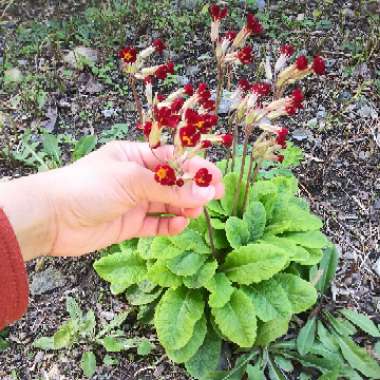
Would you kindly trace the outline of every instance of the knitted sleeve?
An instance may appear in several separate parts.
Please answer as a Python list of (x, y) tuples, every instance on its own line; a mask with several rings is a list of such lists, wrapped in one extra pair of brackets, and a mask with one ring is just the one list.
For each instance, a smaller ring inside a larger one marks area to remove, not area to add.
[(28, 305), (28, 282), (27, 275), (20, 249), (14, 232), (3, 210), (0, 207), (0, 331), (6, 326), (18, 319), (25, 313)]

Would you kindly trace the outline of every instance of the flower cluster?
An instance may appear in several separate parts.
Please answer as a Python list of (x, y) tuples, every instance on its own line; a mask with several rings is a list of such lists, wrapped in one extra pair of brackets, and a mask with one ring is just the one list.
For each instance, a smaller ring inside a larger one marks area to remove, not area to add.
[[(212, 92), (206, 83), (200, 83), (195, 87), (189, 83), (177, 89), (166, 96), (153, 91), (154, 79), (162, 80), (174, 72), (174, 64), (170, 60), (160, 65), (150, 66), (145, 63), (154, 52), (162, 54), (166, 47), (164, 41), (156, 40), (147, 48), (139, 52), (133, 47), (127, 47), (121, 50), (119, 54), (123, 71), (135, 79), (142, 79), (145, 90), (146, 105), (140, 104), (140, 120), (138, 125), (153, 150), (163, 144), (172, 143), (174, 147), (174, 158), (169, 162), (164, 162), (158, 165), (154, 173), (155, 180), (165, 186), (182, 186), (188, 181), (193, 181), (200, 186), (208, 186), (213, 178), (206, 168), (200, 169), (191, 179), (182, 169), (184, 162), (215, 144), (230, 148), (234, 142), (232, 133), (223, 134), (217, 132), (218, 116), (217, 112), (223, 91), (224, 78), (227, 72), (233, 76), (233, 66), (238, 65), (247, 65), (254, 61), (254, 48), (247, 43), (248, 37), (263, 34), (263, 27), (254, 14), (248, 12), (245, 24), (239, 32), (229, 31), (220, 36), (221, 22), (228, 16), (228, 7), (213, 3), (209, 8), (211, 19), (211, 40), (214, 44), (218, 72), (216, 97), (212, 96)], [(295, 48), (288, 43), (279, 48), (278, 57), (274, 65), (271, 64), (271, 56), (267, 56), (264, 63), (265, 75), (264, 79), (251, 83), (246, 79), (240, 79), (230, 98), (230, 114), (233, 122), (230, 126), (230, 130), (234, 129), (238, 136), (237, 129), (240, 125), (245, 133), (245, 146), (254, 128), (261, 130), (261, 134), (252, 147), (252, 157), (258, 160), (269, 160), (281, 162), (284, 158), (280, 151), (286, 148), (288, 130), (276, 124), (278, 118), (296, 114), (298, 110), (303, 108), (304, 95), (301, 89), (296, 87), (287, 92), (287, 88), (313, 72), (319, 75), (325, 74), (325, 62), (320, 56), (316, 56), (311, 60), (303, 54), (295, 57)], [(247, 145), (244, 153), (248, 152)]]

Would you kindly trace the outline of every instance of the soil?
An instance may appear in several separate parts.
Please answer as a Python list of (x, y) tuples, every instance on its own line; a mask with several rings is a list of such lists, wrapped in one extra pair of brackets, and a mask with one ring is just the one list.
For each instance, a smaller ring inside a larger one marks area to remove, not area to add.
[[(374, 318), (375, 322), (380, 323), (380, 268), (380, 246), (380, 120), (380, 64), (379, 23), (380, 1), (357, 2), (339, 1), (314, 2), (284, 1), (267, 2), (270, 30), (261, 40), (262, 45), (272, 41), (271, 32), (283, 42), (292, 42), (311, 54), (319, 53), (328, 59), (328, 72), (326, 79), (312, 78), (305, 81), (306, 99), (305, 109), (287, 123), (294, 142), (305, 150), (306, 159), (296, 171), (303, 196), (308, 199), (314, 212), (321, 216), (325, 224), (325, 232), (338, 247), (341, 257), (336, 279), (330, 293), (324, 301), (332, 311), (347, 306), (352, 306)], [(48, 91), (48, 102), (38, 111), (27, 103), (14, 104), (11, 100), (23, 93), (20, 87), (0, 89), (0, 108), (13, 122), (7, 121), (0, 133), (1, 148), (17, 149), (24, 131), (31, 126), (34, 139), (39, 139), (35, 121), (46, 121), (49, 109), (55, 109), (59, 115), (51, 131), (56, 134), (68, 134), (75, 137), (93, 132), (99, 135), (116, 123), (135, 124), (135, 114), (130, 94), (121, 95), (119, 91), (125, 80), (118, 72), (111, 70), (112, 82), (119, 84), (119, 89), (96, 78), (88, 71), (73, 71), (73, 76), (68, 79), (63, 76), (63, 64), (57, 62), (53, 46), (46, 46), (38, 53), (23, 57), (15, 53), (12, 41), (16, 36), (18, 28), (34, 20), (42, 24), (52, 20), (67, 20), (74, 14), (84, 13), (92, 1), (18, 1), (17, 6), (11, 1), (0, 1), (0, 15), (3, 19), (0, 24), (0, 63), (6, 60), (26, 71), (53, 78)], [(112, 297), (107, 284), (100, 280), (92, 268), (95, 255), (79, 259), (46, 259), (28, 263), (29, 280), (32, 284), (35, 274), (50, 268), (56, 269), (64, 280), (61, 286), (40, 295), (31, 295), (28, 312), (22, 319), (11, 326), (8, 338), (11, 347), (0, 353), (0, 379), (84, 379), (79, 365), (82, 349), (77, 348), (56, 352), (45, 352), (31, 348), (33, 341), (40, 336), (52, 335), (58, 326), (69, 317), (64, 307), (67, 295), (74, 296), (85, 310), (93, 308), (100, 324), (127, 307), (123, 297)], [(119, 362), (116, 366), (99, 366), (94, 379), (189, 379), (184, 370), (170, 362), (158, 344), (149, 357), (139, 357), (134, 351), (117, 354)], [(196, 25), (193, 31), (187, 33), (182, 52), (173, 51), (173, 59), (184, 64), (182, 75), (212, 78), (212, 66), (196, 57), (208, 51), (208, 25)], [(36, 170), (3, 154), (0, 158), (0, 176), (6, 179), (28, 174)], [(133, 28), (126, 28), (125, 40), (135, 39), (142, 43), (157, 34), (168, 35), (168, 30), (153, 30), (134, 19), (138, 35), (133, 36)], [(136, 326), (131, 318), (125, 329), (132, 335), (145, 336), (156, 343), (154, 332)], [(107, 46), (100, 54), (100, 61), (107, 64), (112, 46)], [(90, 79), (103, 86), (101, 91), (86, 88)], [(57, 78), (52, 75), (56, 69), (64, 84), (56, 89)], [(132, 127), (126, 138), (135, 140), (139, 135)], [(117, 112), (107, 118), (103, 111), (111, 108)], [(70, 48), (69, 44), (61, 47), (63, 55)], [(70, 156), (69, 151), (64, 151), (65, 160)], [(310, 26), (304, 20), (311, 20), (315, 23)], [(96, 354), (103, 358), (104, 352), (100, 351)]]

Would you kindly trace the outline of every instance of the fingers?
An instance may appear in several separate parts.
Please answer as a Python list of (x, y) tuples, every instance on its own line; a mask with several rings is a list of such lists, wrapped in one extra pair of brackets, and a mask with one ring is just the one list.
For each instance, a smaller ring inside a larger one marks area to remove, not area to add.
[(167, 236), (176, 235), (184, 231), (188, 224), (188, 221), (185, 217), (179, 216), (178, 217), (164, 218), (146, 217), (144, 221), (141, 229), (138, 233), (138, 237), (161, 236)]

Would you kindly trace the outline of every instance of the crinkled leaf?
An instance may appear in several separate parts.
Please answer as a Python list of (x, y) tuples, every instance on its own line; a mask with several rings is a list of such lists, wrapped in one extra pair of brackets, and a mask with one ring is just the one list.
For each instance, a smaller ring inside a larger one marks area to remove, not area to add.
[(96, 370), (96, 358), (93, 352), (89, 351), (90, 352), (84, 352), (82, 356), (80, 365), (83, 372), (86, 377), (90, 378), (95, 374)]
[(74, 332), (73, 325), (71, 321), (68, 321), (61, 325), (61, 326), (54, 335), (53, 337), (54, 343), (54, 348), (57, 349), (65, 348), (70, 346), (73, 344), (75, 336), (74, 337)]
[(189, 224), (188, 228), (197, 232), (203, 236), (204, 234), (207, 230), (207, 223), (204, 215), (202, 213), (200, 216), (195, 219), (191, 219)]
[(231, 281), (246, 285), (257, 283), (270, 278), (284, 268), (288, 261), (288, 254), (283, 250), (273, 245), (261, 243), (259, 244), (250, 244), (235, 250), (228, 254), (226, 258), (225, 263), (222, 268)]
[(211, 221), (211, 225), (213, 229), (219, 229), (224, 230), (225, 228), (225, 224), (227, 224), (219, 219), (215, 218), (211, 218), (210, 221)]
[[(225, 189), (225, 193), (224, 197), (220, 201), (222, 207), (227, 215), (231, 215), (233, 210), (235, 196), (236, 194), (239, 181), (239, 175), (235, 173), (228, 173), (223, 179)], [(240, 193), (238, 197), (238, 205), (237, 210), (241, 210), (244, 196), (244, 186), (240, 186)]]
[(190, 276), (195, 274), (201, 267), (206, 260), (208, 256), (198, 254), (190, 251), (186, 251), (181, 254), (167, 261), (167, 266), (170, 271), (177, 275), (182, 276)]
[(267, 322), (259, 322), (258, 326), (258, 330), (257, 337), (255, 344), (257, 346), (264, 347), (278, 338), (282, 336), (287, 333), (289, 325), (289, 318), (284, 319), (277, 319)]
[(282, 274), (277, 274), (274, 278), (283, 288), (287, 294), (288, 299), (292, 305), (293, 313), (298, 313), (303, 312), (309, 309), (317, 300), (317, 293), (315, 288), (308, 282), (293, 274), (289, 274), (281, 273)]
[(199, 254), (210, 254), (210, 249), (207, 245), (202, 237), (202, 235), (197, 232), (187, 228), (184, 232), (178, 235), (173, 237), (168, 237), (172, 244), (179, 248), (183, 251), (193, 251)]
[(304, 356), (305, 355), (310, 352), (315, 340), (316, 330), (316, 318), (314, 317), (310, 319), (309, 319), (299, 332), (297, 338), (297, 349), (300, 354)]
[(190, 340), (186, 344), (185, 346), (177, 350), (173, 350), (167, 349), (166, 351), (170, 359), (177, 363), (182, 363), (186, 362), (192, 358), (196, 353), (200, 347), (204, 342), (207, 331), (207, 323), (204, 314), (201, 319), (197, 321), (194, 327), (193, 334)]
[(269, 279), (258, 284), (243, 288), (247, 295), (249, 295), (255, 307), (258, 318), (265, 322), (276, 319), (282, 318), (286, 318), (292, 314), (292, 306), (287, 297), (287, 294), (280, 284), (273, 279)]
[(306, 248), (309, 254), (309, 256), (308, 260), (303, 261), (302, 264), (303, 265), (312, 266), (317, 264), (322, 260), (323, 256), (323, 251), (322, 249)]
[(340, 311), (347, 319), (357, 326), (362, 330), (367, 333), (371, 336), (376, 338), (380, 337), (380, 331), (372, 320), (367, 316), (363, 314), (359, 313), (352, 309), (346, 309), (348, 308), (340, 310)]
[(141, 356), (145, 356), (149, 355), (154, 347), (154, 345), (147, 339), (142, 339), (137, 345), (137, 354)]
[(67, 297), (66, 302), (66, 309), (70, 316), (74, 324), (79, 325), (80, 322), (83, 316), (82, 310), (80, 308), (78, 304), (74, 298), (72, 297)]
[(178, 276), (171, 272), (167, 267), (165, 261), (159, 260), (151, 266), (148, 270), (148, 279), (154, 283), (160, 286), (165, 287), (170, 287), (174, 288), (179, 287), (182, 283), (182, 279)]
[(135, 347), (136, 343), (134, 339), (129, 339), (121, 337), (117, 337), (107, 336), (103, 339), (98, 339), (97, 342), (103, 346), (106, 350), (108, 352), (120, 352), (126, 350), (128, 350), (134, 347)]
[(137, 250), (140, 256), (141, 257), (146, 260), (152, 259), (151, 246), (154, 239), (155, 238), (149, 237), (147, 238), (140, 238), (137, 245)]
[(216, 370), (220, 360), (221, 350), (222, 341), (215, 333), (212, 328), (209, 328), (206, 336), (203, 343), (195, 354), (190, 360), (185, 363), (186, 368), (190, 375), (194, 378), (200, 380), (206, 379), (209, 373)]
[[(44, 350), (53, 350), (55, 349), (54, 342), (54, 338), (52, 337), (42, 337), (40, 338), (39, 338), (33, 342), (33, 347), (38, 348)], [(0, 342), (1, 344), (1, 340), (0, 338)], [(1, 352), (1, 347), (0, 350)]]
[(235, 289), (231, 296), (230, 300), (223, 307), (217, 308), (211, 308), (211, 312), (214, 317), (217, 324), (222, 333), (231, 341), (237, 344), (241, 347), (251, 347), (255, 341), (256, 338), (257, 326), (256, 314), (254, 306), (249, 297), (241, 290)]
[[(225, 230), (213, 230), (213, 237), (214, 247), (217, 249), (221, 249), (228, 248), (231, 246), (230, 245), (227, 239)], [(205, 237), (206, 243), (210, 245), (209, 233), (205, 231)]]
[(99, 276), (106, 281), (118, 283), (129, 284), (129, 285), (137, 283), (143, 280), (146, 276), (147, 271), (145, 261), (138, 255), (136, 251), (126, 250), (127, 251), (118, 252), (104, 257), (98, 260), (94, 263), (94, 267)]
[(207, 207), (210, 213), (210, 215), (217, 217), (228, 215), (222, 206), (220, 201), (218, 200), (211, 200), (207, 205)]
[(247, 244), (249, 240), (250, 236), (247, 224), (243, 220), (233, 216), (228, 218), (225, 224), (226, 235), (229, 242), (232, 248), (238, 248)]
[(376, 361), (372, 358), (366, 350), (361, 347), (357, 345), (348, 337), (335, 334), (335, 336), (340, 347), (343, 357), (345, 358), (352, 368), (356, 369), (366, 376), (370, 378), (376, 379), (380, 379), (380, 367)]
[(215, 273), (218, 266), (217, 261), (213, 260), (203, 264), (201, 268), (194, 275), (185, 277), (183, 278), (183, 282), (186, 287), (191, 288), (200, 288), (205, 286), (205, 284), (209, 282), (213, 277)]
[(200, 291), (188, 289), (182, 287), (177, 289), (168, 289), (161, 299), (156, 309), (154, 321), (158, 336), (165, 349), (173, 350), (177, 350), (185, 346), (192, 337), (195, 324), (202, 317), (204, 310), (204, 302)]
[(85, 315), (82, 319), (79, 328), (80, 335), (84, 337), (93, 336), (95, 331), (96, 323), (95, 314), (94, 312), (91, 308)]
[(208, 302), (211, 307), (215, 308), (222, 307), (229, 301), (231, 296), (235, 289), (232, 285), (230, 281), (224, 273), (217, 273), (205, 286), (210, 292), (209, 300)]
[(308, 248), (324, 248), (330, 243), (326, 237), (322, 232), (318, 231), (308, 231), (306, 232), (296, 232), (284, 234), (283, 238), (284, 237), (298, 245)]
[(166, 259), (171, 259), (183, 253), (183, 249), (180, 248), (173, 244), (171, 240), (167, 237), (159, 236), (154, 239), (151, 245), (150, 252), (150, 258), (154, 258), (163, 260)]
[(147, 293), (142, 290), (140, 286), (136, 285), (132, 285), (132, 286), (128, 288), (125, 294), (127, 300), (129, 304), (137, 306), (144, 305), (152, 302), (160, 296), (162, 292), (162, 289), (158, 288), (150, 293)]
[(251, 202), (248, 206), (243, 216), (243, 219), (247, 226), (250, 236), (250, 243), (262, 237), (265, 229), (266, 223), (266, 211), (264, 205), (260, 202)]

